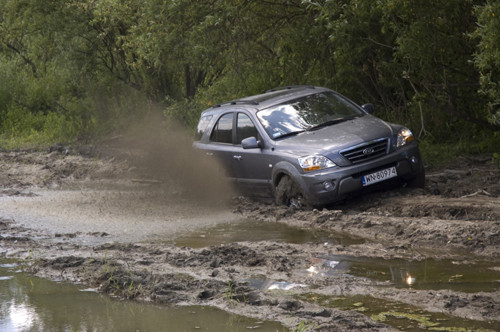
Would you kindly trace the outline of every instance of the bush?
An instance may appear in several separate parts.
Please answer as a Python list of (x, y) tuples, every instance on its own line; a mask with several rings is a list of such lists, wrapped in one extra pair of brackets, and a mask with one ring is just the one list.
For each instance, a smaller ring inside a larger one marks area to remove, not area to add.
[(3, 134), (0, 138), (0, 147), (7, 149), (16, 148), (20, 146), (34, 148), (41, 148), (53, 144), (54, 142), (67, 143), (73, 142), (76, 138), (79, 131), (78, 123), (75, 119), (69, 118), (65, 115), (61, 115), (54, 112), (34, 114), (27, 110), (22, 108), (12, 108), (6, 114), (3, 119), (1, 129)]
[(498, 155), (498, 148), (500, 140), (500, 132), (478, 132), (478, 134), (472, 137), (466, 137), (454, 142), (441, 142), (431, 139), (426, 139), (420, 142), (420, 149), (422, 154), (422, 158), (426, 166), (431, 169), (439, 167), (444, 165), (458, 157), (467, 155), (482, 154), (491, 155), (493, 160), (495, 160), (495, 155)]

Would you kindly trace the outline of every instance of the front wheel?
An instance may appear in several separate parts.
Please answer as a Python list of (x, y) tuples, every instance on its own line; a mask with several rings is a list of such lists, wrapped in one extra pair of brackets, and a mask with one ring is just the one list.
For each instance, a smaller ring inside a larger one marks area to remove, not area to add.
[(278, 184), (275, 189), (275, 201), (277, 205), (283, 205), (296, 208), (307, 209), (311, 209), (311, 205), (305, 197), (302, 192), (299, 185), (294, 181), (289, 176), (285, 175), (280, 180)]

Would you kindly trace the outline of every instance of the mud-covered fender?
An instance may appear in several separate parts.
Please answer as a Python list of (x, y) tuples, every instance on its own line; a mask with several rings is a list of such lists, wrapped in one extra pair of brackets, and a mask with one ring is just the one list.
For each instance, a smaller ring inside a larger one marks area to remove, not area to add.
[(281, 161), (276, 164), (273, 168), (272, 173), (272, 180), (273, 194), (275, 191), (276, 187), (283, 176), (286, 175), (290, 176), (300, 187), (302, 190), (304, 195), (308, 197), (310, 196), (306, 186), (302, 178), (301, 174), (294, 165), (287, 161)]

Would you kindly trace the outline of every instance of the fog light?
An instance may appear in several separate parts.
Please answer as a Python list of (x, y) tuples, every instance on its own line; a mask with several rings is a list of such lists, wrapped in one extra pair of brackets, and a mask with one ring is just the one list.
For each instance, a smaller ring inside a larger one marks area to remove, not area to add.
[(416, 156), (412, 156), (410, 159), (413, 164), (417, 164), (418, 162), (418, 158)]
[(334, 188), (334, 184), (330, 181), (325, 181), (323, 184), (325, 190), (328, 191), (332, 191)]

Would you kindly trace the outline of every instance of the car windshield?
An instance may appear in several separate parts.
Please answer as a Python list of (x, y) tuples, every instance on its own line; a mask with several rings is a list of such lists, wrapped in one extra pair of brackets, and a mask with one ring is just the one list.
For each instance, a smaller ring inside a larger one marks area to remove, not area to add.
[(350, 101), (338, 94), (331, 92), (323, 92), (296, 99), (283, 104), (259, 111), (257, 114), (259, 120), (271, 138), (275, 139), (296, 134), (308, 130), (313, 130), (357, 117), (365, 114), (356, 106)]

